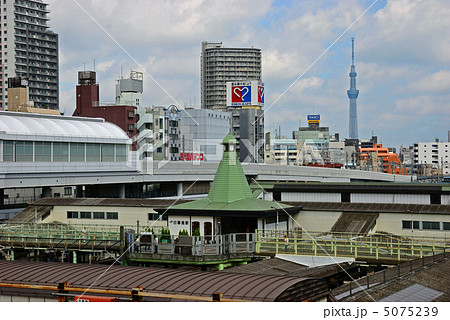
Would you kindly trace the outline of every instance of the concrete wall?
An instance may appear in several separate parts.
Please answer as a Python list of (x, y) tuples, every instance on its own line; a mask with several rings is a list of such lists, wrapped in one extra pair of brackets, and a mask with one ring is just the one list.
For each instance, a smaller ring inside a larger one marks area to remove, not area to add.
[(294, 193), (288, 192), (283, 192), (281, 195), (281, 200), (284, 201), (294, 201), (317, 202), (341, 202), (341, 194), (339, 193), (328, 193), (306, 192), (292, 192)]
[[(398, 235), (411, 236), (450, 238), (450, 230), (441, 230), (403, 229), (402, 221), (419, 221), (422, 229), (422, 221), (440, 222), (441, 229), (443, 229), (443, 222), (450, 223), (450, 215), (446, 214), (427, 214), (395, 213), (380, 213), (375, 226), (371, 231), (371, 233), (385, 232)], [(301, 211), (301, 212), (293, 216), (295, 222), (294, 227), (298, 227), (300, 225), (305, 231), (328, 232), (340, 216), (342, 212), (324, 211)]]
[(302, 211), (294, 215), (293, 217), (295, 221), (294, 223), (294, 227), (300, 226), (304, 230), (308, 231), (329, 232), (331, 228), (335, 223), (340, 216), (342, 212), (324, 211)]
[[(153, 227), (163, 227), (167, 226), (167, 221), (162, 221), (148, 220), (148, 213), (157, 213), (153, 209), (146, 207), (129, 207), (85, 206), (55, 206), (52, 211), (49, 217), (48, 217), (41, 223), (47, 223), (60, 222), (66, 224), (72, 224), (103, 225), (134, 226), (136, 226), (138, 219), (140, 227), (149, 227), (154, 223)], [(67, 219), (67, 211), (88, 212), (118, 212), (118, 220), (108, 219)]]
[(432, 230), (402, 229), (402, 220), (413, 221), (417, 221), (421, 222), (425, 221), (446, 222), (450, 222), (450, 215), (426, 214), (413, 214), (407, 213), (403, 214), (395, 213), (380, 213), (375, 226), (372, 232), (386, 232), (395, 234), (399, 235), (412, 236), (435, 237), (448, 238), (450, 237), (450, 230), (446, 231), (442, 230)]
[(385, 203), (408, 204), (430, 204), (430, 194), (388, 194), (378, 193), (374, 194), (364, 193), (351, 193), (351, 203)]
[(205, 227), (204, 229), (205, 222), (212, 222), (212, 231), (213, 235), (218, 234), (218, 223), (220, 220), (220, 218), (217, 218), (205, 216), (168, 216), (168, 227), (170, 231), (171, 235), (178, 235), (180, 230), (186, 229), (191, 237), (192, 235), (192, 230), (191, 230), (193, 222), (199, 222), (200, 227), (199, 230), (201, 235), (204, 236)]
[(441, 195), (441, 204), (444, 205), (450, 205), (450, 195)]

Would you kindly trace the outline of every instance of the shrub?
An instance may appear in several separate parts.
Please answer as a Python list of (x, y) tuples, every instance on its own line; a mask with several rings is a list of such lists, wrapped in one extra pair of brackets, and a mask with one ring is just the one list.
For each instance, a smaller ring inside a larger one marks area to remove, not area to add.
[(200, 232), (198, 228), (196, 229), (195, 230), (193, 235), (197, 237), (200, 236)]

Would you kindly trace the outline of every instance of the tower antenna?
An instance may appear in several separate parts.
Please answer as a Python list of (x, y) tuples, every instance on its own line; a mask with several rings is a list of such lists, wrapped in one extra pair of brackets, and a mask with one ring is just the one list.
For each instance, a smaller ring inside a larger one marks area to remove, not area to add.
[(354, 65), (354, 37), (351, 38), (352, 42), (352, 65)]
[(357, 99), (360, 91), (356, 89), (356, 80), (357, 74), (355, 69), (354, 60), (354, 37), (352, 37), (352, 62), (351, 69), (349, 74), (350, 80), (350, 88), (347, 92), (348, 97), (350, 101), (349, 116), (349, 139), (358, 139), (358, 135), (357, 112)]

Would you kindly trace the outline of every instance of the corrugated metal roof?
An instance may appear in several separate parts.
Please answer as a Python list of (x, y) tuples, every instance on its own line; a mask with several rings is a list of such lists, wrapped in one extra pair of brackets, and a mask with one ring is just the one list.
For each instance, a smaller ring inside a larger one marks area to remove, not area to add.
[(104, 206), (127, 207), (139, 207), (162, 208), (166, 208), (171, 206), (175, 203), (185, 203), (193, 200), (172, 199), (168, 200), (162, 199), (139, 199), (95, 198), (44, 198), (34, 202), (8, 221), (11, 222), (15, 222), (26, 223), (35, 222), (36, 218), (40, 220), (42, 216), (51, 210), (55, 206)]
[(414, 285), (399, 291), (385, 298), (380, 300), (380, 302), (430, 302), (440, 296), (444, 294), (444, 293), (418, 284), (414, 284)]
[(285, 201), (281, 202), (295, 206), (301, 206), (303, 211), (311, 210), (324, 211), (362, 212), (387, 213), (404, 213), (408, 212), (412, 213), (439, 214), (450, 214), (450, 205), (426, 204), (388, 204), (366, 203), (331, 202), (294, 202)]
[(338, 232), (358, 234), (367, 233), (374, 227), (379, 214), (368, 212), (370, 213), (347, 212), (343, 212), (335, 223), (332, 227), (330, 231), (333, 232)]
[(128, 199), (112, 198), (43, 198), (32, 203), (32, 205), (59, 206), (108, 206), (131, 207), (141, 206), (144, 207), (161, 207), (159, 208), (170, 206), (176, 203), (182, 203), (191, 201), (193, 200), (173, 199), (134, 199), (126, 198)]
[(52, 206), (35, 206), (31, 205), (26, 208), (10, 219), (9, 218), (9, 222), (31, 223), (35, 222), (36, 220), (40, 221), (42, 216), (43, 216), (51, 211), (50, 210), (54, 207)]
[(413, 194), (433, 194), (448, 193), (447, 189), (442, 189), (448, 186), (445, 184), (433, 184), (411, 183), (377, 183), (373, 182), (367, 183), (319, 183), (310, 183), (299, 182), (295, 183), (277, 183), (272, 187), (272, 191), (289, 192), (334, 192), (339, 193), (343, 192), (358, 193), (390, 193)]
[(282, 276), (287, 276), (305, 278), (304, 277), (321, 279), (337, 273), (342, 272), (342, 269), (348, 269), (352, 262), (344, 262), (338, 259), (338, 264), (334, 263), (328, 265), (324, 265), (312, 268), (308, 268), (306, 265), (302, 265), (298, 263), (277, 257), (273, 258), (247, 264), (247, 265), (238, 266), (220, 271), (223, 273), (235, 273), (250, 274)]
[[(324, 282), (312, 279), (263, 275), (226, 273), (218, 272), (185, 271), (151, 268), (112, 266), (95, 284), (92, 288), (125, 290), (130, 290), (136, 287), (142, 287), (144, 292), (156, 292), (161, 293), (204, 296), (209, 297), (214, 293), (219, 292), (227, 299), (236, 299), (252, 301), (278, 301), (282, 295), (284, 301), (292, 300), (299, 301), (312, 298), (305, 293), (310, 292), (309, 288), (313, 288), (314, 294), (324, 296), (328, 295), (328, 287)], [(73, 287), (88, 287), (93, 284), (96, 279), (107, 270), (108, 266), (100, 265), (68, 264), (21, 261), (0, 261), (0, 267), (1, 281), (8, 283), (49, 285), (55, 285), (62, 282), (68, 282)]]

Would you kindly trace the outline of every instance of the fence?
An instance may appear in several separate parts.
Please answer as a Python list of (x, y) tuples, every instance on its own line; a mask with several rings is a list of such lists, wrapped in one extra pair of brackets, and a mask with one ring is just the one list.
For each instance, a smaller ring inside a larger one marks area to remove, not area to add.
[(347, 257), (363, 259), (368, 259), (402, 261), (414, 259), (450, 251), (450, 239), (440, 238), (428, 238), (416, 236), (412, 237), (406, 237), (388, 234), (371, 234), (329, 233), (294, 231), (268, 230), (257, 230), (256, 235), (256, 253), (266, 253), (322, 256), (343, 257)]
[(92, 250), (90, 251), (111, 249), (113, 247), (120, 248), (120, 227), (107, 225), (73, 225), (51, 224), (17, 223), (5, 223), (0, 225), (0, 245), (9, 247), (32, 248), (62, 248), (82, 250)]
[(420, 259), (411, 260), (383, 270), (359, 279), (347, 283), (331, 291), (338, 301), (339, 300), (347, 299), (359, 293), (359, 294), (377, 285), (382, 284), (406, 275), (412, 272), (423, 268), (426, 266), (442, 261), (447, 257), (448, 259), (449, 254), (445, 252), (440, 254), (424, 257)]

